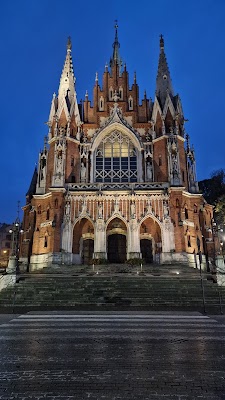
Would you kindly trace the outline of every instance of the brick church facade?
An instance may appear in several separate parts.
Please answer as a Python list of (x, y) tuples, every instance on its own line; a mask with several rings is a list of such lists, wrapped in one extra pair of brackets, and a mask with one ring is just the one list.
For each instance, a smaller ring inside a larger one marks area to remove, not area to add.
[(206, 203), (199, 191), (196, 176), (195, 154), (184, 128), (185, 121), (179, 96), (174, 94), (172, 83), (164, 49), (164, 38), (160, 36), (160, 50), (154, 102), (144, 94), (144, 98), (139, 102), (139, 89), (135, 75), (131, 86), (127, 69), (120, 56), (117, 25), (115, 28), (115, 38), (109, 68), (106, 64), (101, 87), (96, 74), (92, 106), (87, 93), (83, 102), (79, 105), (77, 101), (71, 51), (72, 46), (69, 38), (67, 45), (67, 52), (59, 86), (58, 95), (53, 95), (48, 123), (49, 131), (28, 191), (24, 208), (23, 232), (21, 240), (20, 261), (30, 265), (30, 270), (41, 268), (51, 263), (64, 264), (82, 264), (93, 263), (97, 259), (108, 260), (109, 263), (122, 263), (132, 258), (144, 260), (148, 263), (154, 262), (163, 263), (180, 261), (185, 262), (192, 262), (195, 254), (199, 252), (210, 255), (213, 251), (214, 245), (212, 233), (212, 207)]

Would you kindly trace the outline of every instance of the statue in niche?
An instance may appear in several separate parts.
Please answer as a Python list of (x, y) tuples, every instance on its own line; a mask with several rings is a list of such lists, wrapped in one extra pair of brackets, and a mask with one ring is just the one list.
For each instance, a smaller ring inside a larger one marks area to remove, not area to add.
[(178, 172), (178, 163), (177, 156), (173, 154), (172, 155), (172, 167), (173, 175), (174, 177), (178, 177), (179, 173)]
[(85, 182), (86, 180), (86, 168), (83, 162), (81, 164), (81, 168), (80, 172), (81, 182)]
[(166, 220), (169, 216), (169, 208), (168, 203), (165, 199), (163, 202), (163, 215)]
[(135, 203), (134, 200), (131, 204), (131, 218), (135, 218), (136, 216), (135, 207)]
[(70, 212), (71, 206), (69, 201), (67, 201), (65, 207), (65, 215), (68, 216), (70, 215)]
[(152, 206), (150, 198), (148, 198), (147, 201), (147, 213), (152, 213)]
[(119, 212), (119, 201), (117, 197), (116, 198), (114, 202), (114, 212), (117, 213)]
[(62, 153), (63, 152), (59, 151), (57, 156), (56, 163), (56, 173), (62, 173)]
[(98, 205), (98, 218), (101, 219), (103, 218), (103, 206), (102, 202), (99, 202)]
[(86, 214), (87, 212), (87, 202), (86, 198), (85, 198), (82, 203), (82, 211), (81, 212), (82, 214)]
[(147, 161), (146, 170), (146, 175), (147, 181), (152, 181), (153, 177), (153, 174), (152, 165), (150, 161)]

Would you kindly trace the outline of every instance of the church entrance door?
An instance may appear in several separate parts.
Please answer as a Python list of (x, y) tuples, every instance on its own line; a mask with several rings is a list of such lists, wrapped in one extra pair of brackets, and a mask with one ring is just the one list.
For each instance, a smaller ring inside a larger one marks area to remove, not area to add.
[(86, 239), (83, 241), (83, 245), (82, 260), (83, 264), (90, 264), (91, 261), (93, 257), (94, 247), (94, 240), (90, 239)]
[(126, 260), (126, 236), (121, 234), (112, 234), (108, 236), (108, 261), (111, 263), (124, 263)]
[(146, 239), (141, 239), (140, 244), (141, 252), (142, 254), (142, 258), (146, 261), (144, 262), (148, 263), (148, 264), (153, 262), (152, 244), (152, 240)]

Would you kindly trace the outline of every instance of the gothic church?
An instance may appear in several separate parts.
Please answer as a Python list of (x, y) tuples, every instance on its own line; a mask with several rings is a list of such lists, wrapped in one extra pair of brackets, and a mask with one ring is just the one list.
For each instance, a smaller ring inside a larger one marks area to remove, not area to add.
[(118, 38), (118, 27), (116, 24), (112, 56), (108, 67), (106, 64), (101, 86), (96, 73), (92, 105), (87, 92), (84, 100), (78, 105), (75, 87), (75, 76), (73, 68), (71, 39), (68, 39), (66, 56), (57, 94), (53, 95), (48, 122), (49, 131), (26, 197), (20, 253), (20, 261), (25, 265), (30, 265), (30, 271), (52, 264), (90, 264), (99, 259), (106, 260), (110, 263), (123, 263), (131, 259), (141, 259), (148, 263), (192, 262), (195, 254), (200, 251), (204, 254), (212, 254), (214, 245), (212, 234), (212, 207), (206, 203), (199, 191), (196, 179), (195, 155), (184, 127), (185, 120), (179, 95), (175, 96), (165, 53), (163, 36), (160, 37), (160, 50), (154, 102), (144, 94), (144, 98), (139, 102), (139, 90), (136, 75), (131, 85), (126, 65), (122, 63)]

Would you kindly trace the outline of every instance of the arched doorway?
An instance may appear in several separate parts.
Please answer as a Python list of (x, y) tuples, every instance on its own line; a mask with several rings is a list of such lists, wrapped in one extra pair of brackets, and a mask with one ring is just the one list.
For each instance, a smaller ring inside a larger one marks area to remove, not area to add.
[(108, 236), (108, 261), (111, 263), (124, 263), (126, 260), (126, 236), (124, 235), (115, 233)]
[(93, 257), (94, 247), (94, 228), (92, 223), (89, 219), (85, 218), (82, 218), (82, 219), (78, 221), (74, 227), (73, 234), (73, 246), (72, 250), (75, 263), (90, 264)]
[(111, 263), (123, 263), (126, 261), (127, 255), (127, 240), (126, 231), (127, 231), (125, 223), (120, 219), (116, 218), (111, 221), (110, 222), (107, 228), (107, 253), (108, 261)]
[(82, 263), (85, 264), (89, 264), (93, 257), (94, 247), (94, 240), (89, 238), (85, 238), (87, 239), (83, 239), (83, 248), (81, 253)]
[(143, 260), (148, 264), (153, 262), (153, 255), (152, 240), (150, 239), (141, 239), (140, 242), (140, 247), (142, 255)]
[(156, 220), (150, 217), (148, 217), (141, 223), (140, 230), (140, 248), (142, 255), (143, 260), (148, 264), (151, 263), (160, 261), (159, 260), (159, 256), (161, 251), (162, 243), (161, 234), (161, 230), (159, 225)]

